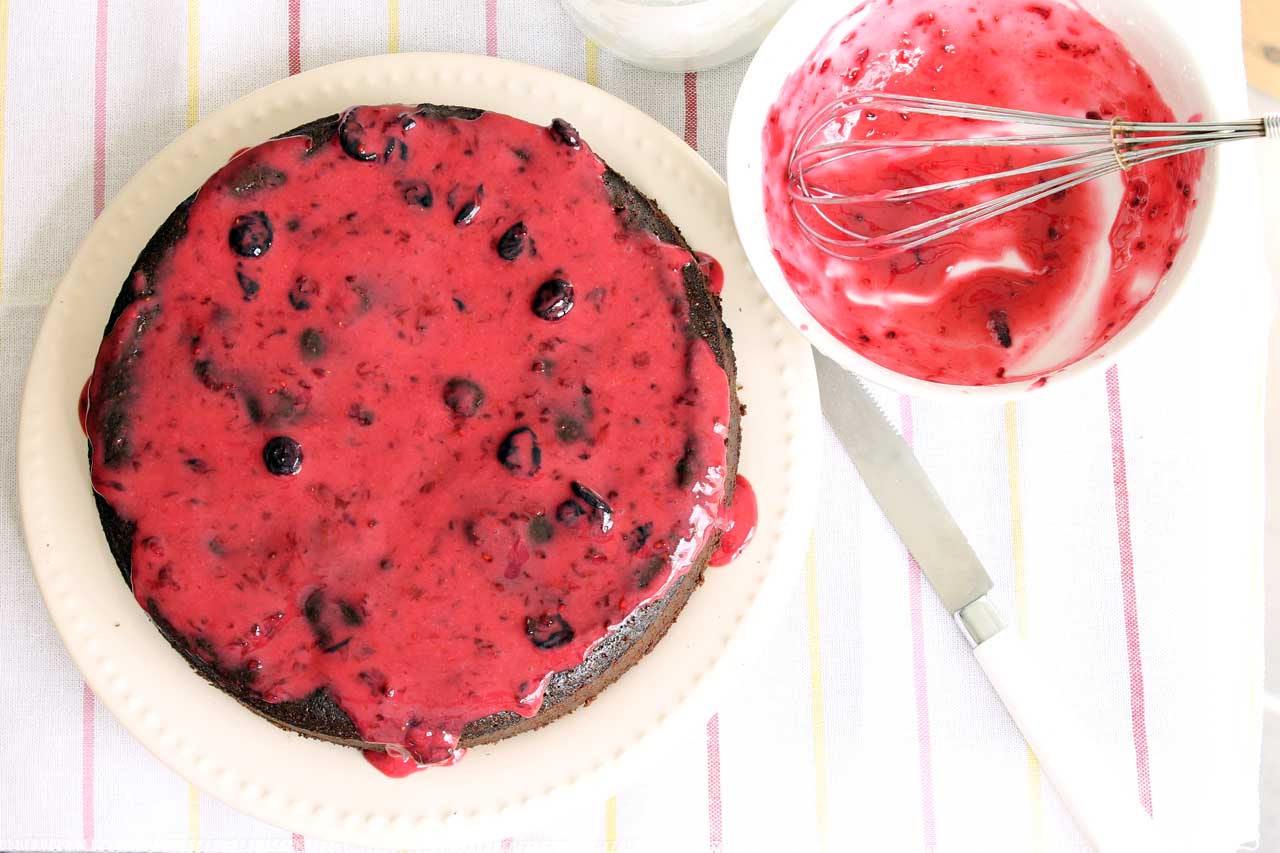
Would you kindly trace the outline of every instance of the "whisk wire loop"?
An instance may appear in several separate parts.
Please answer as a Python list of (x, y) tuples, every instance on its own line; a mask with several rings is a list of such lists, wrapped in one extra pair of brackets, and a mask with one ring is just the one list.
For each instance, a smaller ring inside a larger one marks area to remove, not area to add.
[[(832, 101), (810, 115), (799, 128), (789, 161), (789, 196), (795, 220), (805, 235), (826, 253), (845, 259), (862, 259), (912, 249), (1087, 182), (1155, 160), (1197, 151), (1238, 139), (1263, 137), (1280, 138), (1280, 113), (1246, 121), (1136, 122), (1122, 119), (1082, 118), (887, 93), (852, 95)], [(839, 191), (822, 182), (823, 169), (852, 158), (898, 151), (976, 147), (993, 148), (1026, 146), (1087, 148), (1083, 150), (973, 176), (869, 192)], [(866, 221), (860, 207), (874, 204), (919, 203), (952, 191), (1011, 180), (1035, 176), (1037, 182), (884, 234), (864, 234), (852, 224)], [(849, 138), (848, 123), (875, 118), (878, 111), (903, 115), (924, 114), (1001, 125), (999, 132), (940, 138), (884, 137)]]

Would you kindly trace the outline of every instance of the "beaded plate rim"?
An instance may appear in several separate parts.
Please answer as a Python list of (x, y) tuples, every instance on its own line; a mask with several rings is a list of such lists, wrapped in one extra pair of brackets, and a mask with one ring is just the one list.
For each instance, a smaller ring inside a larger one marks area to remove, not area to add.
[[(554, 802), (598, 788), (662, 740), (654, 732), (707, 700), (712, 675), (752, 631), (767, 630), (804, 554), (815, 508), (820, 424), (817, 385), (808, 344), (779, 312), (754, 276), (735, 231), (725, 183), (699, 155), (657, 121), (601, 89), (546, 69), (488, 57), (425, 53), (376, 56), (324, 66), (258, 89), (198, 123), (159, 152), (126, 183), (93, 225), (53, 295), (28, 368), (18, 432), (18, 490), (22, 525), (37, 584), (70, 656), (104, 706), (157, 758), (198, 788), (243, 812), (297, 832), (336, 841), (396, 848), (511, 831)], [(598, 153), (661, 206), (695, 246), (718, 257), (726, 272), (724, 314), (734, 336), (743, 401), (748, 403), (741, 467), (760, 493), (760, 532), (739, 563), (711, 571), (663, 642), (591, 704), (540, 730), (475, 750), (454, 769), (427, 771), (399, 781), (384, 778), (351, 749), (286, 733), (257, 717), (191, 671), (160, 636), (119, 579), (94, 510), (76, 406), (82, 381), (88, 376), (111, 304), (138, 251), (171, 210), (237, 149), (353, 104), (401, 101), (453, 103), (499, 111), (542, 124), (559, 115), (575, 124)], [(532, 774), (507, 772), (513, 766), (538, 768)]]

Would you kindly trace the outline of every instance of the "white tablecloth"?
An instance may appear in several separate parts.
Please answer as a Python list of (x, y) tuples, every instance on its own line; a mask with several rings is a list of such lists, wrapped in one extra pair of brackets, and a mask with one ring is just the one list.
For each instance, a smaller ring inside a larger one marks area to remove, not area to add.
[[(1069, 704), (1133, 770), (1114, 789), (1146, 806), (1180, 847), (1228, 851), (1256, 836), (1261, 653), (1262, 398), (1265, 340), (1271, 309), (1254, 223), (1242, 217), (1217, 229), (1205, 250), (1221, 253), (1220, 274), (1197, 280), (1150, 339), (1093, 382), (997, 406), (885, 398), (997, 582), (998, 596)], [(138, 746), (88, 694), (44, 613), (22, 544), (14, 486), (14, 440), (23, 372), (44, 307), (95, 213), (135, 169), (194, 120), (283, 75), (340, 59), (395, 50), (488, 52), (582, 76), (655, 115), (723, 171), (725, 131), (744, 62), (697, 75), (667, 76), (634, 70), (583, 41), (554, 0), (408, 0), (358, 4), (313, 0), (79, 0), (0, 0), (3, 84), (0, 278), (0, 849), (186, 850), (325, 850), (337, 847), (249, 819), (192, 789)], [(471, 850), (1075, 850), (1083, 844), (949, 620), (916, 573), (832, 435), (826, 434), (814, 551), (797, 555), (783, 622), (724, 681), (714, 714), (671, 729), (669, 754), (624, 784), (506, 838), (476, 838)], [(1210, 48), (1231, 52), (1237, 24), (1231, 4), (1182, 3)]]

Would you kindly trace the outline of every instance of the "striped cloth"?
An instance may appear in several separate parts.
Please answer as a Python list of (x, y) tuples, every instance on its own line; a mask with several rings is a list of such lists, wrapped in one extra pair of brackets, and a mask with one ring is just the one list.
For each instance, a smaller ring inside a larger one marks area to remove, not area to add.
[[(996, 579), (1000, 602), (1070, 706), (1133, 767), (1129, 778), (1110, 780), (1120, 796), (1132, 797), (1189, 849), (1226, 851), (1256, 835), (1261, 669), (1261, 403), (1268, 293), (1257, 252), (1222, 247), (1221, 277), (1193, 288), (1144, 347), (1090, 383), (998, 407), (882, 397)], [(447, 50), (494, 55), (545, 65), (603, 87), (657, 117), (723, 171), (725, 132), (744, 62), (696, 75), (659, 75), (630, 69), (579, 36), (554, 0), (383, 0), (353, 8), (336, 0), (79, 0), (0, 2), (0, 565), (0, 849), (317, 851), (341, 848), (260, 823), (209, 799), (161, 766), (104, 713), (72, 667), (38, 599), (18, 530), (13, 458), (18, 396), (28, 354), (52, 289), (95, 215), (145, 159), (205, 114), (276, 78), (341, 59), (387, 51)], [(666, 758), (616, 790), (598, 793), (511, 838), (477, 838), (469, 850), (852, 850), (1029, 851), (1081, 849), (1082, 841), (969, 654), (828, 430), (815, 535), (808, 554), (799, 556), (781, 624), (725, 677), (717, 708), (704, 721), (671, 728)], [(1238, 58), (1236, 11), (1187, 1), (1207, 50)], [(1248, 246), (1256, 231), (1231, 229)]]

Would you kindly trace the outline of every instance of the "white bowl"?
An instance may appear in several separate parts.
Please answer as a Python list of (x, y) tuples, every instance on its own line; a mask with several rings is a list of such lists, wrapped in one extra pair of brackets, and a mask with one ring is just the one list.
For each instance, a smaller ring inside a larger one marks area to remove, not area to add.
[[(1200, 243), (1224, 191), (1218, 178), (1217, 152), (1209, 151), (1200, 179), (1197, 205), (1189, 215), (1186, 241), (1152, 297), (1120, 332), (1093, 352), (1051, 374), (1047, 384), (1034, 379), (990, 386), (951, 385), (907, 376), (860, 355), (826, 330), (794, 294), (771, 250), (763, 203), (761, 132), (769, 110), (788, 75), (802, 64), (822, 36), (851, 9), (851, 0), (800, 0), (783, 16), (759, 49), (745, 76), (734, 107), (728, 138), (727, 171), (734, 220), (753, 268), (785, 316), (802, 331), (812, 345), (846, 369), (882, 385), (909, 394), (982, 397), (988, 400), (1014, 398), (1035, 387), (1055, 388), (1097, 373), (1146, 332), (1194, 277)], [(1244, 118), (1222, 114), (1213, 91), (1205, 83), (1212, 57), (1193, 50), (1194, 28), (1170, 11), (1177, 4), (1161, 4), (1153, 0), (1083, 0), (1079, 4), (1117, 34), (1148, 73), (1178, 118), (1199, 114), (1206, 119)]]

